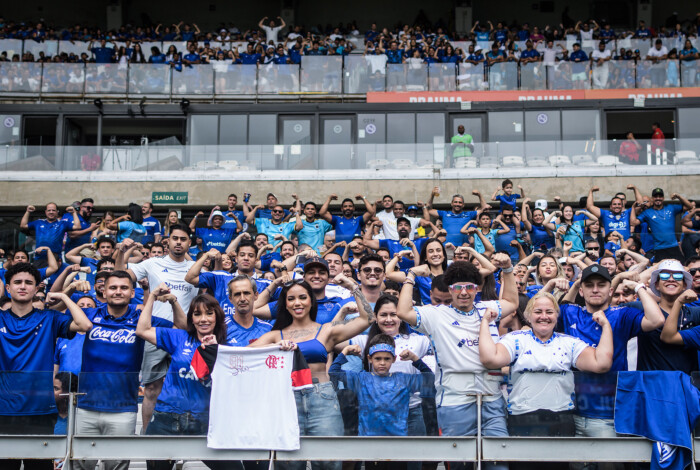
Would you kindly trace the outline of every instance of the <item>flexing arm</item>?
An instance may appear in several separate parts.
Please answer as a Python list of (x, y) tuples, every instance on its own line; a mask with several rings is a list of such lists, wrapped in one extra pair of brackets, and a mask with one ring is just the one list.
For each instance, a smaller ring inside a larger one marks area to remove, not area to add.
[(586, 205), (586, 209), (592, 214), (599, 218), (601, 217), (601, 213), (600, 208), (596, 207), (594, 203), (594, 198), (593, 193), (600, 190), (598, 186), (593, 186), (589, 191)]
[(26, 209), (25, 213), (24, 213), (20, 223), (20, 229), (23, 230), (28, 230), (29, 228), (28, 226), (29, 220), (31, 213), (35, 211), (35, 207), (31, 205), (29, 205)]
[(602, 330), (600, 340), (595, 348), (587, 347), (579, 356), (575, 365), (580, 370), (597, 373), (603, 373), (609, 371), (612, 365), (613, 351), (613, 335), (611, 326), (603, 311), (598, 311), (592, 314), (592, 319), (601, 326)]
[(491, 336), (489, 324), (498, 318), (498, 312), (488, 309), (483, 315), (480, 327), (479, 340), (479, 357), (483, 365), (489, 369), (499, 369), (510, 364), (512, 359), (507, 349), (501, 344), (496, 344)]
[(253, 225), (255, 222), (256, 215), (258, 210), (263, 209), (263, 205), (256, 205), (250, 212), (246, 217), (246, 223)]
[(65, 254), (65, 259), (70, 263), (76, 264), (80, 264), (82, 260), (82, 256), (80, 256), (80, 252), (83, 250), (94, 246), (93, 243), (86, 243), (81, 245), (74, 248)]
[(678, 330), (678, 320), (682, 308), (684, 304), (697, 301), (698, 296), (691, 288), (682, 293), (675, 301), (661, 332), (661, 340), (666, 343), (678, 345), (683, 345), (684, 341)]
[(319, 211), (318, 216), (323, 219), (332, 224), (332, 214), (328, 211), (331, 201), (339, 199), (336, 194), (331, 194), (326, 200)]
[(91, 322), (87, 317), (81, 308), (76, 305), (66, 294), (50, 292), (47, 296), (47, 302), (53, 303), (54, 302), (61, 302), (66, 305), (73, 319), (70, 325), (70, 332), (88, 332), (93, 326)]

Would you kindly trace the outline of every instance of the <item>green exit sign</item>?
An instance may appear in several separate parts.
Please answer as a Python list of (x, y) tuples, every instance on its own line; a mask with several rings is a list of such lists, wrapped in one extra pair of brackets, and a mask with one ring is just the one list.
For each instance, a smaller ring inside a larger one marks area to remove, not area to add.
[(188, 204), (188, 192), (152, 192), (152, 204)]

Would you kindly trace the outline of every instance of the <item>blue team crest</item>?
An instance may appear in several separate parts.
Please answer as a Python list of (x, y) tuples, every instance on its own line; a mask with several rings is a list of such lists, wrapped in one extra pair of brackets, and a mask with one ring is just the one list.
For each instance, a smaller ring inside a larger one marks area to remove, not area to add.
[(97, 317), (92, 320), (93, 323), (100, 323), (101, 321), (101, 317)]
[(677, 446), (672, 446), (665, 443), (660, 442), (656, 442), (657, 451), (659, 456), (659, 461), (658, 459), (659, 464), (663, 467), (671, 461), (672, 461), (674, 457), (677, 450)]

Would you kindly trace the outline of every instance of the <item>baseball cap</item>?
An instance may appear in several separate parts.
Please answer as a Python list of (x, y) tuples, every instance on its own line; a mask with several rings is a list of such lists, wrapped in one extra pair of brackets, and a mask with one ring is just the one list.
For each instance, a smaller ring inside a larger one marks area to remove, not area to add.
[(276, 198), (275, 194), (274, 194), (270, 192), (270, 193), (267, 194), (266, 198), (269, 198), (271, 196)]
[(310, 267), (317, 266), (319, 266), (324, 267), (326, 271), (330, 271), (329, 270), (328, 264), (326, 260), (320, 257), (319, 258), (318, 256), (307, 259), (303, 267), (305, 273)]
[(664, 192), (663, 189), (657, 187), (652, 190), (652, 197), (656, 197), (658, 196), (662, 197), (664, 196)]
[(611, 282), (611, 277), (608, 271), (605, 267), (595, 264), (590, 266), (589, 266), (582, 271), (581, 278), (581, 282), (585, 282), (590, 277), (598, 276), (604, 279), (609, 282)]
[(409, 207), (408, 205), (407, 211), (416, 210), (417, 212), (418, 208), (416, 205), (415, 205), (410, 205)]
[(681, 263), (674, 259), (666, 259), (659, 264), (657, 268), (652, 272), (650, 280), (650, 289), (655, 295), (660, 297), (660, 294), (656, 287), (659, 275), (662, 271), (678, 272), (683, 273), (684, 279), (685, 289), (691, 289), (693, 280), (691, 274), (686, 271)]
[(544, 199), (537, 199), (535, 203), (535, 207), (536, 209), (545, 210), (547, 209), (547, 201)]
[(212, 219), (218, 216), (224, 218), (223, 213), (221, 211), (217, 210), (215, 211), (213, 211), (211, 215)]
[(396, 220), (397, 226), (399, 222), (404, 222), (411, 226), (411, 224), (408, 218), (401, 216), (403, 217), (398, 217)]

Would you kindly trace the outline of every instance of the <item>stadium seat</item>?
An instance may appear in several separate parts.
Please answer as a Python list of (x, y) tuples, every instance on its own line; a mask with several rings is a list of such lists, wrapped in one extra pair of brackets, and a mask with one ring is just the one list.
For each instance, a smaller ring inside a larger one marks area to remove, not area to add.
[(553, 155), (548, 157), (548, 159), (551, 165), (560, 166), (567, 166), (572, 164), (572, 161), (568, 156), (564, 155)]
[(591, 163), (594, 163), (594, 159), (591, 155), (585, 154), (581, 154), (579, 155), (575, 155), (571, 157), (571, 162), (575, 165), (583, 165)]
[(415, 164), (412, 160), (406, 159), (394, 159), (396, 160), (392, 160), (391, 165), (392, 163), (393, 168), (402, 169), (411, 168), (415, 168)]
[(597, 163), (601, 166), (611, 166), (620, 164), (619, 157), (618, 157), (614, 155), (602, 155), (597, 158)]
[(694, 151), (680, 150), (675, 153), (675, 161), (679, 164), (700, 163), (700, 159), (699, 161), (697, 155)]
[(550, 162), (545, 158), (547, 157), (539, 156), (529, 156), (526, 160), (528, 166), (531, 167), (547, 167), (551, 166)]
[(372, 160), (368, 160), (367, 163), (367, 168), (374, 169), (384, 169), (388, 167), (389, 165), (389, 161), (385, 159), (376, 159)]
[(506, 156), (502, 158), (503, 164), (503, 166), (507, 167), (516, 166), (524, 166), (525, 164), (523, 157), (519, 156)]
[(219, 166), (222, 168), (231, 170), (238, 169), (239, 165), (238, 161), (234, 160), (225, 160), (219, 162)]
[(477, 162), (475, 158), (461, 157), (463, 158), (459, 158), (455, 159), (454, 164), (454, 168), (476, 168), (477, 166)]

